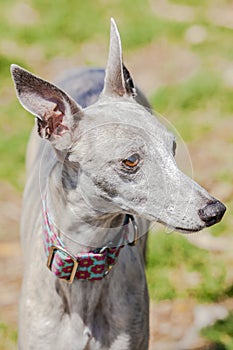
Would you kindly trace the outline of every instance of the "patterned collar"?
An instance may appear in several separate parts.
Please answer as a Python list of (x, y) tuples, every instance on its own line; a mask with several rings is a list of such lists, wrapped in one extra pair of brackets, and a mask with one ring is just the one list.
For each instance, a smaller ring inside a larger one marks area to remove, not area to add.
[[(43, 238), (44, 248), (47, 258), (47, 267), (59, 278), (71, 284), (75, 278), (79, 280), (101, 280), (108, 274), (113, 266), (116, 262), (122, 248), (126, 245), (135, 245), (138, 237), (137, 230), (137, 225), (132, 215), (126, 215), (124, 223), (119, 233), (118, 234), (124, 239), (120, 240), (124, 243), (116, 247), (102, 247), (86, 253), (80, 253), (75, 256), (68, 251), (58, 235), (47, 210), (45, 200), (43, 200)], [(134, 233), (134, 240), (130, 243), (127, 238), (128, 234), (128, 224), (133, 223)]]

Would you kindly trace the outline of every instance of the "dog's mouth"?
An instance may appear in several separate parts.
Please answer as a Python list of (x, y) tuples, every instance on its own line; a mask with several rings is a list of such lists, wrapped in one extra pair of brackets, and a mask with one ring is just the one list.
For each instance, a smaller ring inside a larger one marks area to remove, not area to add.
[[(166, 227), (170, 232), (175, 231), (179, 232), (183, 234), (190, 234), (195, 233), (200, 231), (206, 227), (205, 223), (202, 224), (204, 225), (198, 224), (192, 227), (183, 227), (179, 226), (171, 225), (167, 222), (166, 222), (161, 219), (156, 217), (151, 214), (147, 215), (146, 218), (150, 221), (159, 223)], [(138, 215), (138, 213), (136, 213), (136, 211), (131, 210), (131, 214), (135, 214)]]
[(181, 233), (184, 234), (189, 234), (193, 233), (198, 232), (204, 228), (206, 226), (199, 225), (195, 227), (189, 228), (185, 228), (178, 226), (172, 226), (165, 222), (159, 219), (155, 220), (172, 231), (176, 231)]
[[(150, 221), (159, 223), (166, 227), (170, 232), (175, 231), (179, 232), (183, 234), (189, 234), (193, 233), (198, 232), (205, 228), (206, 227), (205, 223), (204, 225), (197, 225), (194, 227), (183, 227), (171, 225), (168, 223), (150, 214), (145, 218)], [(133, 211), (131, 209), (131, 215)], [(138, 215), (137, 213), (136, 215)]]
[(204, 228), (205, 227), (200, 226), (199, 227), (194, 229), (190, 228), (191, 229), (184, 228), (186, 229), (179, 227), (175, 227), (173, 228), (174, 230), (184, 234), (189, 234), (193, 233), (198, 232)]

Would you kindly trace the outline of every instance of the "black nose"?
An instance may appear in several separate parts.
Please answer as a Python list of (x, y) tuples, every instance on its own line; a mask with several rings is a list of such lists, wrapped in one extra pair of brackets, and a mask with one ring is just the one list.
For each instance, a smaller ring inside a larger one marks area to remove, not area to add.
[(226, 210), (226, 207), (219, 201), (215, 201), (210, 203), (202, 209), (199, 210), (198, 213), (202, 221), (203, 220), (205, 222), (207, 227), (211, 226), (219, 222), (222, 218)]

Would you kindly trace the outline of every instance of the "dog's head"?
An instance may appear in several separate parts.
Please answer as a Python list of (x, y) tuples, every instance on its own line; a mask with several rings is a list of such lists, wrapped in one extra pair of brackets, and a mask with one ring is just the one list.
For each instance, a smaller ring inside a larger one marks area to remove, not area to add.
[(135, 101), (136, 90), (129, 72), (123, 64), (122, 58), (120, 37), (114, 21), (112, 19), (109, 56), (106, 71), (104, 88), (97, 102), (84, 109), (61, 89), (37, 77), (17, 66), (12, 65), (12, 74), (19, 100), (24, 107), (37, 117), (38, 132), (41, 137), (47, 139), (53, 146), (56, 151), (59, 161), (63, 162), (65, 173), (63, 180), (63, 185), (68, 198), (75, 202), (75, 191), (81, 192), (84, 200), (96, 210), (105, 213), (117, 213), (126, 212), (141, 216), (152, 221), (156, 220), (175, 229), (186, 232), (193, 232), (214, 224), (220, 221), (225, 211), (224, 205), (212, 197), (201, 187), (179, 170), (174, 159), (175, 151), (175, 140), (173, 135), (145, 108)]

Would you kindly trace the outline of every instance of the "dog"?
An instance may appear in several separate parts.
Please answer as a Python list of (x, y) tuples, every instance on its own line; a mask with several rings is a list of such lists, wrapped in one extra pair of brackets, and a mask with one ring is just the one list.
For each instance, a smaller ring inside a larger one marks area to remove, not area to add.
[(151, 112), (149, 102), (135, 85), (129, 72), (123, 63), (121, 42), (117, 26), (112, 18), (109, 55), (106, 69), (83, 69), (74, 71), (56, 85), (51, 84), (16, 65), (10, 67), (18, 98), (23, 107), (35, 116), (37, 126), (33, 130), (28, 149), (27, 160), (27, 181), (24, 193), (21, 226), (21, 240), (24, 256), (24, 275), (19, 310), (19, 349), (26, 350), (74, 349), (79, 350), (127, 350), (148, 349), (149, 331), (149, 300), (145, 272), (145, 260), (146, 240), (150, 222), (157, 221), (175, 230), (186, 233), (195, 232), (219, 222), (222, 218), (226, 209), (224, 205), (178, 169), (174, 159), (176, 145), (174, 136), (161, 124)]

